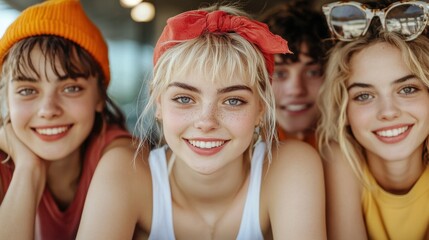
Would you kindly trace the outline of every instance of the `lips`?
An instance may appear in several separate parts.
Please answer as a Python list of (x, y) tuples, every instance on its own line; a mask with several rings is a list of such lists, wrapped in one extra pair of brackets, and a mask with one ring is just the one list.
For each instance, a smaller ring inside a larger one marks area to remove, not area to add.
[(278, 107), (282, 110), (286, 110), (292, 112), (297, 112), (305, 110), (311, 108), (312, 104), (289, 104), (285, 105), (281, 105)]
[(211, 156), (216, 154), (221, 151), (228, 141), (229, 140), (212, 139), (208, 139), (200, 140), (202, 139), (197, 140), (193, 139), (184, 139), (185, 141), (192, 151), (199, 155), (204, 156)]
[(411, 131), (413, 124), (405, 125), (406, 124), (403, 124), (399, 125), (393, 126), (386, 128), (384, 128), (373, 131), (373, 132), (377, 138), (378, 139), (383, 142), (388, 144), (392, 144), (400, 142), (407, 138), (407, 137)]
[(402, 134), (408, 130), (409, 126), (405, 126), (401, 127), (392, 129), (376, 131), (375, 133), (379, 136), (384, 137), (394, 137), (398, 136)]
[(225, 142), (226, 141), (202, 141), (192, 140), (188, 140), (188, 141), (192, 146), (204, 149), (209, 149), (222, 146)]
[(60, 127), (44, 128), (34, 128), (34, 129), (38, 134), (45, 135), (49, 136), (54, 135), (60, 134), (66, 132), (69, 128), (69, 126), (64, 126)]

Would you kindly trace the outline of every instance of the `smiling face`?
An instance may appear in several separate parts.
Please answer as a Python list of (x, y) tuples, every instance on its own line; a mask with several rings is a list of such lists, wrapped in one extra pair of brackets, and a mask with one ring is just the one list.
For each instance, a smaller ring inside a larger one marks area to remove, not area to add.
[(419, 78), (412, 73), (406, 66), (398, 49), (386, 43), (377, 43), (355, 54), (351, 60), (352, 74), (347, 85), (349, 98), (347, 113), (347, 117), (353, 133), (358, 142), (367, 150), (368, 159), (379, 158), (390, 161), (407, 159), (413, 156), (421, 161), (423, 143), (429, 134), (429, 96), (428, 89)]
[(276, 100), (276, 104), (277, 122), (284, 131), (290, 134), (296, 134), (314, 129), (319, 113), (316, 104), (316, 100), (320, 87), (323, 82), (322, 73), (322, 67), (320, 63), (306, 54), (308, 51), (306, 45), (303, 45), (299, 57), (299, 61), (287, 63), (283, 61), (281, 57), (277, 55), (275, 57), (275, 66), (272, 84)]
[(241, 78), (237, 77), (230, 81), (217, 80), (213, 82), (204, 78), (204, 74), (186, 74), (186, 76), (173, 78), (165, 91), (157, 101), (157, 115), (162, 121), (165, 140), (179, 161), (184, 161), (188, 167), (202, 174), (210, 174), (217, 171), (232, 162), (243, 159), (243, 154), (250, 144), (253, 137), (255, 126), (259, 124), (262, 118), (262, 108), (255, 88), (250, 86)]
[[(38, 76), (33, 71), (25, 72), (25, 76), (17, 76), (9, 80), (7, 90), (7, 99), (9, 112), (12, 126), (18, 138), (40, 157), (46, 160), (55, 160), (64, 159), (80, 150), (81, 145), (92, 131), (96, 111), (101, 112), (103, 108), (103, 103), (99, 94), (97, 83), (97, 79), (91, 77), (88, 79), (81, 77), (73, 79), (68, 76), (58, 65), (59, 74), (55, 74), (50, 59), (48, 61), (37, 46), (31, 52), (30, 57)], [(54, 64), (58, 64), (57, 60)]]

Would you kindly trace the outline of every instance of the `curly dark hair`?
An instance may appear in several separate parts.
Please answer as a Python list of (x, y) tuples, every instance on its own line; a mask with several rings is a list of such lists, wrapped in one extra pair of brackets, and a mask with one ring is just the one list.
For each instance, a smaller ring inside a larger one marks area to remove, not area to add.
[(331, 35), (324, 16), (321, 11), (315, 11), (314, 4), (312, 1), (299, 0), (301, 1), (288, 1), (273, 8), (268, 10), (259, 19), (260, 21), (266, 23), (273, 33), (279, 35), (288, 41), (288, 45), (290, 49), (294, 54), (288, 54), (283, 56), (283, 61), (287, 63), (299, 62), (299, 56), (302, 44), (305, 43), (308, 47), (308, 55), (317, 61), (324, 65), (325, 57), (327, 51), (331, 45), (326, 41)]

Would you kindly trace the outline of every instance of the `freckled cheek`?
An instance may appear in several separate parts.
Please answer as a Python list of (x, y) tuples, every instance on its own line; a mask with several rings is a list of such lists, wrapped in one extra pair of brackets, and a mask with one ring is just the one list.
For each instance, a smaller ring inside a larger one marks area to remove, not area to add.
[(221, 122), (226, 126), (232, 131), (242, 134), (254, 133), (253, 132), (255, 127), (256, 115), (253, 113), (249, 111), (239, 111), (241, 112), (231, 113), (219, 113), (218, 119)]
[(170, 108), (166, 107), (168, 108), (162, 108), (162, 121), (165, 129), (166, 128), (178, 131), (181, 127), (186, 126), (193, 123), (194, 119), (192, 119), (196, 116), (198, 116), (198, 112), (194, 110), (183, 110), (174, 108)]

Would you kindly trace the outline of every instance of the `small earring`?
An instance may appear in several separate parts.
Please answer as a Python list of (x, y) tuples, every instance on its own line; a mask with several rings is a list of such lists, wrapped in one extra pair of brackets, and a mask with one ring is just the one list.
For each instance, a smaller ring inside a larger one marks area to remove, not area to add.
[(254, 146), (262, 140), (261, 133), (261, 129), (262, 123), (259, 123), (259, 124), (255, 126), (254, 131)]

